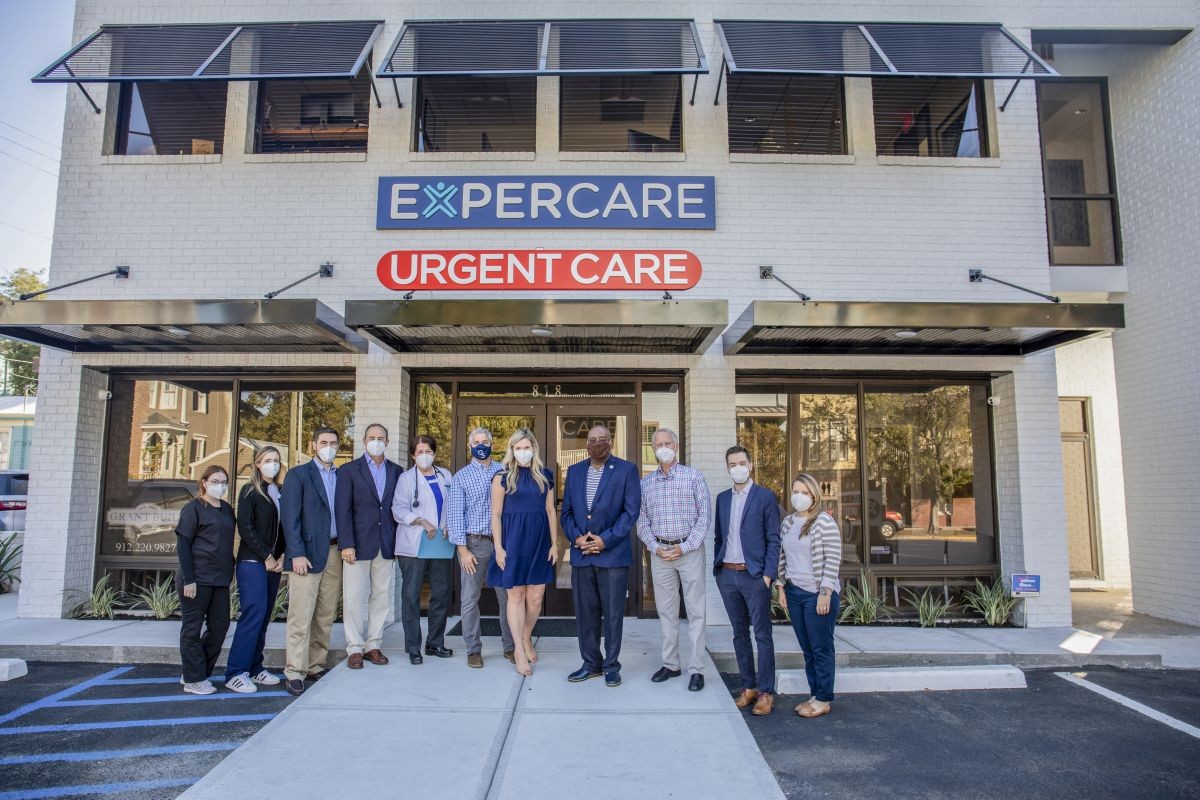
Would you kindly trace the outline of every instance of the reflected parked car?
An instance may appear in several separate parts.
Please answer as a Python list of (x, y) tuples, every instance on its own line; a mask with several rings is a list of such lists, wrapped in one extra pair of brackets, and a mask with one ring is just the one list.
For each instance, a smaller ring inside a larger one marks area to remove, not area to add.
[(129, 545), (173, 545), (175, 541), (174, 530), (178, 522), (179, 513), (185, 504), (197, 496), (198, 490), (196, 482), (183, 479), (150, 479), (142, 481), (130, 481), (128, 496), (133, 500), (127, 505), (113, 504), (106, 513), (106, 522), (110, 528), (122, 531), (123, 541)]
[(17, 531), (24, 531), (26, 526), (26, 515), (29, 475), (27, 471), (1, 470), (0, 475), (0, 532)]
[(897, 532), (902, 531), (905, 527), (902, 515), (898, 512), (891, 510), (885, 510), (883, 516), (884, 517), (880, 524), (880, 533), (883, 538), (888, 539), (892, 538)]

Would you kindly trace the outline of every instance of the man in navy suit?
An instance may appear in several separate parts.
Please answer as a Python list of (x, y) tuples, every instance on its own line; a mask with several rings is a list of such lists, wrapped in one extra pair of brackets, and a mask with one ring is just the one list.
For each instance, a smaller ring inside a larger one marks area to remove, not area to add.
[[(775, 667), (770, 605), (772, 584), (777, 575), (781, 544), (780, 531), (781, 520), (777, 499), (772, 491), (755, 483), (751, 476), (753, 465), (747, 449), (739, 445), (727, 449), (726, 462), (734, 486), (718, 494), (716, 505), (714, 576), (733, 629), (733, 641), (743, 689), (735, 704), (741, 710), (753, 704), (752, 713), (759, 716), (771, 713), (775, 689)], [(750, 637), (751, 625), (758, 648), (757, 674)]]
[[(396, 528), (391, 509), (395, 488), (402, 469), (397, 463), (386, 458), (385, 453), (389, 440), (387, 429), (382, 424), (374, 423), (367, 426), (364, 438), (365, 454), (338, 469), (335, 503), (335, 511), (343, 577), (344, 608), (343, 617), (349, 669), (362, 669), (364, 658), (377, 665), (386, 665), (388, 660), (381, 650), (383, 633), (390, 608), (395, 569), (394, 557)], [(364, 602), (368, 607), (367, 620), (361, 619)]]
[[(561, 515), (563, 532), (571, 543), (572, 586), (582, 667), (567, 677), (573, 683), (604, 675), (607, 686), (619, 686), (621, 682), (619, 657), (629, 568), (632, 562), (631, 536), (640, 508), (640, 487), (638, 471), (634, 464), (612, 455), (611, 433), (604, 425), (597, 425), (589, 430), (587, 442), (588, 459), (568, 468)], [(602, 630), (606, 651), (602, 657), (600, 644)]]
[(286, 475), (280, 501), (280, 515), (285, 537), (285, 565), (290, 568), (285, 677), (285, 687), (291, 695), (303, 694), (305, 677), (317, 679), (326, 668), (331, 629), (341, 591), (342, 571), (338, 548), (338, 532), (334, 513), (337, 479), (334, 463), (338, 452), (340, 436), (334, 429), (323, 426), (314, 429), (312, 443), (315, 456), (308, 462), (290, 469)]

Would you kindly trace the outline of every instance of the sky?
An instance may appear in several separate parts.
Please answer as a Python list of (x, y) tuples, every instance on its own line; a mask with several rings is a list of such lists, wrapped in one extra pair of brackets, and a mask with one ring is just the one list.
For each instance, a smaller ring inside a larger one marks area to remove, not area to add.
[(0, 0), (0, 277), (18, 268), (43, 269), (49, 266), (57, 186), (57, 177), (66, 92), (78, 89), (59, 84), (32, 84), (29, 79), (72, 47), (73, 0)]

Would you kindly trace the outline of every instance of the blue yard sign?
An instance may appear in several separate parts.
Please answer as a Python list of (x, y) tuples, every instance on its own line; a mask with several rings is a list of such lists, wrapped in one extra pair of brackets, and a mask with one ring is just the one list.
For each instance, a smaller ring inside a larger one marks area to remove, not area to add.
[(1013, 597), (1036, 597), (1040, 595), (1040, 575), (1036, 574), (1013, 574), (1011, 577), (1011, 593)]

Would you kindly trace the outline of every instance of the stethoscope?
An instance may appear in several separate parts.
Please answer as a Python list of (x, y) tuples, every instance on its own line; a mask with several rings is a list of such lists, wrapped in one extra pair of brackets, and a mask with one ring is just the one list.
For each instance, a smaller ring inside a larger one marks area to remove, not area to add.
[[(413, 491), (412, 508), (419, 508), (420, 504), (418, 497), (418, 492), (420, 484), (420, 479), (426, 478), (415, 465), (412, 469), (416, 474)], [(435, 476), (440, 478), (444, 477), (446, 482), (449, 483), (449, 473), (442, 468), (434, 467)]]

